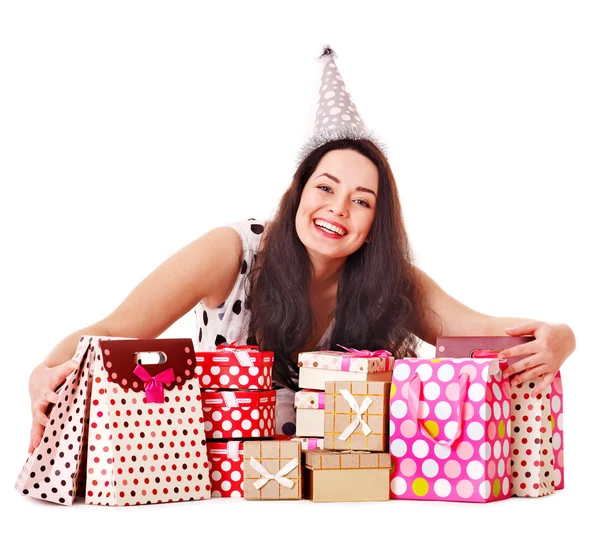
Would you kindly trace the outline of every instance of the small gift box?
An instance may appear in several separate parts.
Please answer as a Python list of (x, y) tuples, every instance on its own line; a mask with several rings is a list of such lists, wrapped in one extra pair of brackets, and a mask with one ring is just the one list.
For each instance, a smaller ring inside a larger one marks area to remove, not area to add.
[(208, 459), (210, 467), (210, 479), (212, 486), (212, 497), (243, 497), (243, 465), (244, 455), (243, 442), (234, 440), (226, 442), (208, 442), (207, 447)]
[(201, 389), (249, 389), (266, 390), (272, 388), (272, 369), (274, 357), (274, 352), (259, 351), (257, 346), (246, 345), (240, 346), (221, 344), (212, 352), (195, 352), (196, 360), (195, 374), (199, 381)]
[(204, 390), (201, 395), (204, 418), (204, 427), (207, 439), (267, 438), (275, 435), (275, 414), (276, 394), (275, 390), (257, 391), (222, 391)]
[(310, 450), (323, 449), (324, 447), (324, 438), (304, 437), (292, 437), (291, 440), (299, 442), (302, 448), (303, 452)]
[(376, 452), (388, 451), (388, 442), (389, 402), (391, 382), (343, 382), (326, 382), (325, 387), (324, 447), (328, 450), (366, 450)]
[(299, 387), (317, 390), (324, 390), (326, 381), (391, 381), (394, 361), (394, 357), (386, 350), (374, 351), (351, 349), (338, 345), (347, 352), (335, 351), (315, 351), (299, 353), (298, 362), (299, 368)]
[(310, 450), (305, 453), (305, 468), (303, 476), (305, 480), (305, 497), (315, 502), (321, 502), (384, 501), (389, 499), (389, 489), (391, 462), (390, 455), (386, 453), (346, 452), (339, 452), (323, 450)]
[(245, 443), (244, 474), (244, 497), (248, 500), (269, 500), (302, 499), (301, 448), (299, 442), (289, 441), (271, 441), (250, 441)]
[(324, 421), (325, 393), (322, 391), (306, 390), (307, 389), (296, 392), (294, 405), (296, 409), (296, 435), (306, 437), (323, 437), (324, 433)]

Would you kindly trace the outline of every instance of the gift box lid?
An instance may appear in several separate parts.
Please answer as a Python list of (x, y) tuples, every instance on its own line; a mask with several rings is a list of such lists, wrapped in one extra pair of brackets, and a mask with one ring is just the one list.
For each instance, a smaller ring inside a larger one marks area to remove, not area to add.
[(323, 391), (304, 389), (296, 392), (295, 396), (294, 407), (304, 409), (324, 409), (325, 405), (325, 394)]
[(305, 451), (305, 466), (313, 470), (344, 469), (357, 469), (376, 468), (391, 469), (391, 458), (389, 453), (374, 453), (363, 451), (334, 451), (318, 449)]
[(218, 346), (215, 351), (201, 351), (195, 352), (196, 362), (198, 365), (232, 367), (230, 366), (245, 367), (261, 367), (265, 365), (272, 366), (275, 354), (271, 351), (260, 351), (257, 346), (247, 345), (236, 346), (235, 342), (231, 344), (222, 344)]
[(350, 349), (346, 352), (340, 351), (312, 351), (299, 353), (298, 362), (298, 367), (346, 371), (364, 373), (373, 373), (393, 370), (394, 358), (392, 354), (385, 350), (373, 351), (361, 351), (354, 349)]
[(232, 408), (236, 407), (274, 405), (276, 401), (276, 390), (204, 390), (201, 394), (203, 407), (225, 407)]

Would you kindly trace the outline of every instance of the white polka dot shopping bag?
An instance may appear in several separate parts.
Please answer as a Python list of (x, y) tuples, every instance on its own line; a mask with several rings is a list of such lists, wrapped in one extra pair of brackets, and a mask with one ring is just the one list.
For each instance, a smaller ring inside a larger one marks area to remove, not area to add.
[[(541, 393), (534, 398), (531, 393), (535, 386), (535, 382), (528, 382), (511, 388), (511, 462), (510, 475), (512, 496), (537, 497), (547, 495), (564, 488), (563, 390), (560, 372), (557, 372), (551, 384)], [(494, 357), (502, 350), (531, 342), (534, 338), (529, 336), (525, 337), (491, 336), (482, 337), (439, 337), (436, 343), (436, 356), (441, 357), (457, 356), (484, 357)], [(527, 358), (530, 354), (508, 359), (509, 364)]]
[(510, 432), (510, 387), (507, 379), (502, 379), (502, 372), (507, 366), (507, 361), (495, 359), (480, 360), (468, 359), (430, 359), (407, 358), (395, 362), (390, 400), (390, 452), (394, 465), (391, 477), (390, 499), (413, 499), (482, 502), (504, 499), (510, 496), (509, 464)]
[(194, 377), (195, 358), (191, 339), (131, 339), (82, 336), (75, 356), (81, 362), (58, 391), (59, 402), (50, 409), (49, 418), (41, 443), (28, 458), (15, 486), (22, 494), (70, 506), (76, 495), (85, 495), (85, 503), (105, 505), (128, 505), (204, 499), (211, 498), (205, 435), (199, 384)]

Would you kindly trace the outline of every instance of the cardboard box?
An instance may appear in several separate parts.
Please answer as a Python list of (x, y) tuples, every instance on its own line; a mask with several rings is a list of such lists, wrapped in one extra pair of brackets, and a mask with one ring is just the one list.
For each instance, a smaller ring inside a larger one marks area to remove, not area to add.
[(264, 441), (249, 441), (244, 443), (244, 498), (248, 500), (271, 500), (302, 499), (301, 446), (299, 442), (291, 441), (284, 441), (266, 440)]
[(389, 490), (391, 461), (389, 453), (343, 452), (344, 453), (322, 450), (310, 450), (305, 453), (305, 468), (304, 472), (305, 480), (305, 497), (315, 502), (323, 502), (382, 501), (389, 500)]
[(231, 440), (227, 442), (219, 442), (209, 441), (206, 446), (207, 450), (209, 466), (209, 475), (212, 487), (211, 497), (223, 497), (227, 498), (234, 497), (238, 498), (243, 497), (243, 470), (244, 450), (242, 441)]
[(389, 440), (389, 402), (391, 382), (327, 382), (325, 396), (324, 445), (326, 450), (363, 450), (375, 452), (388, 452)]
[(325, 395), (323, 391), (307, 390), (296, 391), (294, 405), (296, 409), (296, 435), (303, 437), (323, 437), (324, 433), (324, 417)]
[(299, 371), (299, 379), (298, 383), (300, 388), (307, 388), (315, 390), (324, 390), (326, 381), (386, 381), (391, 382), (394, 360), (394, 356), (358, 356), (349, 352), (325, 351), (300, 352), (298, 359)]

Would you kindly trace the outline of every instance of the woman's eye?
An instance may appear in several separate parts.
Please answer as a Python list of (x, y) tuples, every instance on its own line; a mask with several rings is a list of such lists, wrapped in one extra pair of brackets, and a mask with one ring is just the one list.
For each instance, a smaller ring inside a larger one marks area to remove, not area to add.
[(365, 207), (369, 208), (370, 207), (368, 203), (363, 200), (356, 200), (360, 203), (358, 204), (362, 204)]
[(331, 191), (331, 189), (329, 186), (323, 185), (321, 185), (317, 188), (322, 189), (328, 189), (323, 191), (327, 192)]

